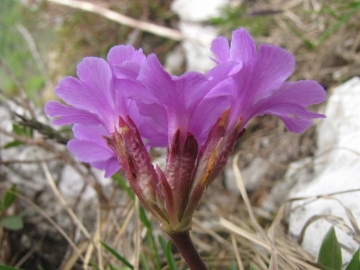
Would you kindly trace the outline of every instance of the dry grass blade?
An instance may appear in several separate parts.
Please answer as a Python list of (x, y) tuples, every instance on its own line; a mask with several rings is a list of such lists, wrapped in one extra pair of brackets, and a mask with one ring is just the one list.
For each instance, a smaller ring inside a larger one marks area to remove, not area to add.
[(50, 222), (50, 224), (54, 226), (59, 232), (68, 242), (73, 248), (76, 253), (77, 251), (77, 253), (82, 260), (84, 260), (84, 258), (81, 252), (76, 245), (65, 232), (55, 221), (51, 218), (39, 207), (30, 200), (28, 199), (24, 196), (16, 192), (14, 192), (15, 195), (26, 202), (29, 205), (38, 211), (44, 218)]
[(220, 225), (234, 233), (243, 237), (250, 240), (252, 242), (266, 249), (269, 249), (269, 244), (268, 246), (267, 242), (257, 235), (251, 232), (247, 231), (243, 229), (231, 222), (222, 217), (221, 217), (219, 221), (219, 223)]
[(360, 235), (356, 234), (346, 223), (342, 218), (335, 216), (327, 215), (323, 217), (323, 218), (332, 224), (340, 229), (353, 239), (355, 241), (359, 244), (360, 244)]
[[(64, 265), (61, 270), (69, 270), (73, 269), (74, 266), (79, 257), (79, 254), (75, 253), (73, 253), (68, 259)], [(88, 245), (88, 240), (85, 240), (78, 245), (78, 249), (79, 249), (81, 253), (85, 252)]]
[[(254, 233), (250, 232), (223, 218), (220, 218), (220, 225), (232, 232), (249, 240), (253, 243), (265, 249), (269, 252), (273, 251), (272, 250), (272, 246), (266, 241)], [(278, 247), (277, 251), (278, 250), (287, 257), (288, 260), (292, 261), (294, 268), (289, 268), (289, 265), (281, 267), (281, 269), (302, 269), (313, 270), (320, 269), (299, 258), (299, 254), (296, 250), (292, 251), (289, 247)], [(265, 265), (264, 260), (266, 259), (259, 259), (264, 254), (257, 252), (256, 256), (260, 256), (255, 262), (259, 265)], [(261, 267), (261, 269), (268, 269), (265, 267)]]
[(131, 209), (127, 215), (123, 224), (118, 232), (112, 245), (112, 248), (116, 248), (115, 247), (120, 240), (121, 237), (125, 231), (130, 222), (132, 217), (134, 213), (134, 207), (131, 207)]
[(202, 225), (201, 221), (197, 220), (198, 219), (193, 218), (193, 225), (196, 225), (193, 227), (193, 231), (198, 231), (203, 233), (207, 233), (210, 235), (220, 243), (224, 245), (227, 245), (228, 243), (225, 239), (218, 234), (212, 230)]
[(256, 219), (253, 210), (248, 196), (243, 182), (239, 167), (237, 166), (240, 153), (239, 151), (234, 157), (233, 160), (233, 169), (235, 176), (236, 182), (241, 195), (244, 201), (253, 224), (261, 235), (265, 238), (267, 238), (266, 234)]
[(45, 237), (45, 233), (44, 232), (41, 238), (38, 243), (31, 248), (17, 263), (14, 267), (17, 268), (21, 267), (24, 262), (29, 258), (31, 257), (34, 252), (36, 252), (36, 251), (41, 245), (42, 244)]
[(272, 251), (272, 253), (270, 261), (269, 270), (278, 270), (278, 261), (276, 251)]
[(46, 163), (42, 162), (41, 163), (42, 167), (49, 185), (58, 199), (64, 207), (74, 221), (79, 227), (86, 237), (90, 239), (91, 237), (90, 233), (87, 230), (82, 223), (78, 218), (76, 215), (68, 205), (58, 189), (57, 188)]
[(138, 197), (135, 197), (135, 201), (136, 217), (136, 221), (135, 240), (135, 245), (136, 245), (134, 257), (134, 262), (133, 267), (134, 265), (134, 270), (139, 270), (140, 257), (141, 247), (141, 228), (140, 211), (140, 205)]
[(239, 270), (244, 270), (244, 269), (241, 259), (240, 255), (236, 242), (235, 238), (233, 234), (231, 234), (231, 238), (234, 251), (235, 256), (238, 266)]
[(307, 220), (302, 229), (298, 239), (298, 243), (302, 243), (306, 229), (309, 225), (319, 219), (324, 219), (326, 220), (343, 231), (348, 235), (355, 241), (360, 244), (360, 231), (356, 220), (350, 209), (343, 204), (339, 199), (331, 196), (352, 192), (358, 192), (358, 189), (350, 190), (333, 193), (325, 195), (321, 195), (313, 196), (298, 198), (293, 198), (288, 200), (287, 203), (289, 202), (303, 200), (308, 200), (307, 204), (311, 203), (319, 199), (334, 200), (341, 204), (344, 209), (352, 227), (351, 229), (342, 218), (330, 215), (316, 215)]
[(47, 1), (79, 9), (90, 12), (96, 13), (108, 19), (119, 23), (125, 25), (147, 32), (160, 36), (178, 41), (181, 41), (183, 38), (182, 34), (178, 31), (165, 27), (142, 21), (136, 20), (113, 11), (105, 8), (99, 5), (84, 1), (68, 0), (47, 0)]
[(360, 237), (360, 230), (356, 220), (353, 214), (350, 209), (343, 204), (339, 199), (327, 196), (322, 196), (322, 198), (331, 199), (338, 201), (343, 207), (345, 210), (348, 218), (356, 234)]
[(102, 250), (102, 246), (100, 242), (102, 238), (101, 235), (102, 228), (101, 215), (100, 209), (101, 208), (97, 207), (97, 212), (96, 210), (97, 216), (97, 228), (96, 235), (98, 236), (97, 240), (95, 237), (94, 240), (95, 244), (97, 245), (98, 255), (98, 262), (100, 270), (103, 270), (103, 261)]
[[(297, 269), (297, 267), (292, 260), (285, 256), (282, 252), (278, 250), (275, 244), (275, 237), (273, 234), (273, 239), (269, 239), (265, 232), (256, 219), (249, 199), (242, 179), (240, 171), (237, 164), (238, 164), (238, 160), (240, 152), (235, 155), (235, 156), (233, 160), (233, 168), (237, 184), (246, 206), (250, 216), (252, 222), (257, 230), (271, 247), (272, 259), (273, 263), (277, 262), (277, 254), (281, 255), (293, 269)], [(282, 215), (283, 214), (279, 215), (278, 216), (278, 220), (275, 220), (274, 226), (280, 222)], [(274, 233), (273, 230), (272, 233)]]

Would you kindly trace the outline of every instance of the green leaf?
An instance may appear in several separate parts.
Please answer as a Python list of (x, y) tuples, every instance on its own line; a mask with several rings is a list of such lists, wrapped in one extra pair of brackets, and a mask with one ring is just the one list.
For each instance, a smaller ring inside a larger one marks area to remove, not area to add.
[(21, 217), (17, 215), (10, 215), (1, 219), (1, 223), (4, 228), (11, 230), (21, 230), (23, 227), (23, 221)]
[(110, 264), (106, 264), (110, 267), (111, 270), (116, 270), (116, 268)]
[(331, 227), (325, 236), (322, 242), (319, 253), (317, 262), (321, 265), (327, 268), (329, 268), (333, 270), (341, 270), (342, 268), (342, 260), (341, 249), (337, 239), (334, 227)]
[(26, 90), (30, 93), (35, 93), (43, 88), (45, 84), (45, 82), (44, 78), (40, 75), (35, 75), (35, 74), (29, 78), (24, 82), (24, 86)]
[(5, 144), (3, 148), (6, 149), (19, 146), (19, 145), (23, 145), (24, 143), (17, 140), (13, 140), (15, 141), (10, 142), (6, 144)]
[(255, 266), (251, 263), (250, 266), (250, 270), (256, 270)]
[(150, 270), (149, 264), (148, 262), (148, 258), (146, 257), (145, 256), (142, 252), (140, 255), (141, 269), (146, 270)]
[(355, 14), (356, 12), (360, 10), (360, 5), (355, 6), (355, 7), (342, 17), (335, 23), (331, 26), (327, 28), (327, 31), (320, 36), (317, 42), (317, 46), (321, 45), (324, 41), (328, 38), (341, 26), (349, 20), (351, 16)]
[(15, 194), (16, 190), (14, 185), (12, 185), (5, 193), (2, 200), (2, 208), (3, 210), (7, 210), (15, 200), (16, 199), (16, 195)]
[(26, 127), (20, 126), (16, 124), (13, 124), (12, 127), (12, 131), (16, 134), (22, 136), (29, 136), (29, 132), (28, 132)]
[(160, 245), (166, 257), (168, 265), (170, 270), (176, 270), (176, 263), (171, 250), (172, 245), (172, 241), (170, 239), (167, 243), (163, 236), (159, 235), (158, 238)]
[(118, 174), (114, 174), (112, 177), (120, 186), (128, 195), (133, 201), (135, 198), (135, 196), (132, 190)]
[(232, 257), (231, 264), (231, 270), (237, 270), (238, 268), (236, 263), (234, 259)]
[[(152, 229), (152, 225), (151, 224), (147, 218), (145, 214), (145, 212), (143, 208), (141, 206), (140, 211), (140, 218), (147, 229), (147, 239), (151, 246), (153, 261), (155, 263), (156, 269), (161, 269), (160, 257), (159, 256), (158, 251)], [(144, 218), (141, 218), (142, 213), (143, 211)]]
[(353, 256), (352, 259), (346, 268), (346, 270), (356, 270), (360, 269), (360, 249), (356, 251)]
[(176, 267), (175, 259), (174, 258), (171, 250), (172, 246), (172, 242), (173, 241), (169, 240), (166, 246), (166, 253), (165, 253), (168, 264), (170, 270), (174, 270), (178, 269)]
[(162, 235), (159, 235), (158, 238), (158, 240), (162, 249), (165, 255), (166, 251), (166, 241)]
[(134, 268), (126, 259), (116, 252), (116, 251), (106, 244), (104, 242), (100, 241), (100, 242), (105, 248), (106, 249), (120, 261), (126, 265), (128, 267), (133, 270)]
[(146, 215), (146, 213), (142, 206), (141, 205), (139, 212), (140, 210), (140, 219), (145, 227), (149, 230), (151, 231), (152, 229), (151, 224)]
[(100, 269), (94, 262), (90, 261), (89, 260), (89, 265), (96, 269), (96, 270), (100, 270)]
[(0, 265), (0, 270), (23, 270), (19, 268), (13, 268), (15, 267), (8, 266), (1, 264)]

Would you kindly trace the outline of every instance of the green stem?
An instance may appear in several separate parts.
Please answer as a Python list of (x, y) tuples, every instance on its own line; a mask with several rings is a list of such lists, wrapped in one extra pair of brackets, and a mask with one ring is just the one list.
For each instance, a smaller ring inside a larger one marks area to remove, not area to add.
[(204, 262), (197, 251), (191, 239), (189, 231), (185, 231), (185, 232), (172, 233), (168, 233), (168, 234), (186, 262), (188, 266), (191, 270), (208, 270)]

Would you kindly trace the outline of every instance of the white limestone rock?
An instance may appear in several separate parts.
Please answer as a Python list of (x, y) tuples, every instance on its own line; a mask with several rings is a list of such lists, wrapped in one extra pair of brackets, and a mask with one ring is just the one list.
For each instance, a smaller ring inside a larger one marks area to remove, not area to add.
[(312, 169), (313, 159), (311, 158), (305, 158), (305, 159), (294, 162), (290, 164), (286, 173), (283, 179), (274, 185), (262, 204), (262, 208), (268, 212), (275, 213), (284, 203), (288, 198), (290, 190), (298, 183), (307, 183), (314, 178), (313, 167)]
[[(79, 195), (82, 190), (84, 183), (84, 179), (73, 167), (69, 165), (65, 165), (62, 170), (60, 179), (59, 184), (59, 189), (63, 195), (67, 198), (75, 198)], [(111, 178), (104, 178), (104, 172), (93, 168), (93, 172), (102, 186), (106, 186), (111, 184), (112, 180)], [(92, 199), (97, 195), (91, 184), (88, 184), (85, 189), (82, 195), (82, 199), (86, 201)]]
[(216, 65), (210, 58), (211, 55), (210, 48), (212, 40), (217, 37), (217, 32), (215, 27), (211, 26), (204, 26), (200, 24), (188, 22), (180, 22), (179, 27), (182, 33), (187, 39), (182, 42), (182, 46), (184, 47), (186, 58), (187, 70), (192, 71), (196, 71), (204, 73), (210, 69)]
[(200, 0), (176, 0), (172, 3), (171, 8), (174, 12), (179, 14), (181, 20), (186, 21), (199, 22), (204, 21), (212, 17), (218, 17), (220, 14), (220, 10), (230, 1), (224, 0), (206, 0), (208, 1)]
[(170, 8), (180, 16), (179, 28), (185, 38), (182, 44), (184, 48), (186, 56), (187, 70), (202, 72), (205, 72), (215, 65), (213, 61), (209, 58), (211, 55), (210, 49), (211, 41), (218, 36), (217, 34), (217, 30), (214, 26), (208, 25), (204, 25), (203, 22), (213, 17), (220, 16), (221, 9), (229, 3), (229, 0), (211, 0), (207, 1), (199, 0), (175, 0)]
[[(360, 111), (360, 78), (356, 77), (336, 88), (329, 99), (325, 112), (327, 118), (321, 121), (318, 130), (318, 149), (317, 156), (319, 157), (314, 160), (314, 172), (316, 177), (312, 181), (300, 182), (291, 190), (290, 197), (303, 197), (321, 195), (345, 191), (350, 191), (343, 194), (332, 196), (333, 199), (304, 200), (295, 202), (291, 204), (291, 211), (289, 219), (289, 228), (290, 234), (297, 236), (300, 232), (306, 222), (312, 217), (316, 215), (331, 215), (342, 218), (351, 228), (351, 225), (342, 204), (350, 209), (358, 224), (360, 223), (360, 211), (359, 204), (360, 192), (351, 192), (351, 190), (360, 189), (360, 155), (360, 123), (359, 119)], [(306, 231), (303, 246), (306, 250), (316, 256), (319, 250), (322, 239), (332, 224), (322, 219), (311, 224)], [(348, 249), (342, 249), (344, 263), (349, 261), (353, 253), (359, 248), (359, 244), (341, 230), (336, 228), (337, 237), (340, 243)]]

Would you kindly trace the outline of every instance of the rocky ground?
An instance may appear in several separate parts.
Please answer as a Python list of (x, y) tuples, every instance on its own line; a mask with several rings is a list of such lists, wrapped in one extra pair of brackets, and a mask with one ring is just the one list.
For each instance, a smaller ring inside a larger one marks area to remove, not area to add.
[[(357, 114), (360, 102), (359, 79), (354, 77), (360, 74), (360, 12), (353, 1), (272, 1), (208, 1), (205, 6), (202, 1), (88, 1), (134, 18), (174, 29), (186, 38), (180, 41), (170, 37), (163, 37), (110, 21), (99, 14), (85, 12), (78, 8), (55, 4), (50, 1), (29, 1), (20, 7), (24, 25), (30, 36), (22, 33), (29, 54), (37, 62), (23, 62), (25, 66), (37, 66), (45, 79), (38, 89), (29, 93), (28, 73), (19, 72), (6, 55), (1, 55), (1, 76), (13, 82), (1, 85), (0, 114), (1, 149), (0, 192), (2, 198), (11, 185), (15, 185), (18, 197), (8, 209), (3, 209), (1, 218), (11, 215), (21, 215), (24, 225), (22, 229), (14, 230), (0, 227), (0, 262), (25, 269), (36, 269), (39, 264), (45, 269), (83, 269), (83, 262), (91, 257), (96, 263), (114, 261), (112, 257), (101, 249), (97, 239), (109, 244), (130, 261), (136, 260), (139, 242), (143, 242), (141, 253), (152, 257), (144, 229), (134, 210), (137, 206), (117, 183), (103, 178), (102, 174), (75, 160), (68, 152), (63, 142), (72, 135), (68, 130), (55, 131), (26, 120), (32, 117), (48, 126), (50, 121), (43, 115), (41, 107), (45, 101), (54, 98), (53, 88), (61, 77), (72, 74), (77, 62), (87, 55), (105, 56), (109, 47), (122, 42), (143, 48), (146, 53), (155, 52), (173, 74), (179, 74), (187, 70), (203, 71), (211, 66), (209, 47), (211, 40), (219, 34), (231, 37), (231, 31), (241, 26), (246, 27), (258, 43), (271, 43), (285, 48), (296, 55), (297, 68), (290, 80), (311, 79), (319, 81), (329, 94), (328, 102), (313, 109), (326, 113), (328, 119), (318, 121), (302, 135), (288, 133), (280, 121), (267, 116), (252, 120), (246, 134), (237, 145), (232, 159), (219, 179), (209, 187), (197, 212), (193, 230), (196, 245), (214, 269), (230, 269), (232, 259), (247, 269), (251, 262), (259, 269), (267, 269), (270, 254), (274, 254), (274, 244), (280, 251), (288, 250), (284, 257), (278, 256), (279, 269), (291, 269), (292, 263), (297, 263), (301, 269), (311, 269), (306, 260), (314, 262), (322, 237), (331, 225), (335, 225), (344, 249), (344, 263), (359, 245), (359, 230), (356, 224), (360, 219), (358, 204), (360, 184), (358, 177), (360, 168), (358, 133), (360, 129)], [(4, 149), (5, 144), (18, 141), (18, 146)], [(306, 222), (312, 221), (305, 230), (304, 239), (299, 239)], [(153, 151), (159, 161), (164, 155), (164, 151)], [(296, 197), (306, 197), (291, 204), (286, 200)], [(153, 228), (154, 235), (161, 234), (155, 222)], [(242, 182), (248, 194), (241, 192)], [(8, 28), (18, 32), (13, 24)], [(33, 133), (29, 134), (29, 125), (33, 127)], [(248, 215), (253, 210), (255, 220)], [(240, 180), (237, 167), (243, 176)], [(17, 114), (27, 117), (22, 120)]]

